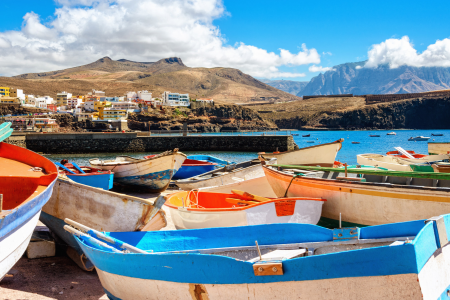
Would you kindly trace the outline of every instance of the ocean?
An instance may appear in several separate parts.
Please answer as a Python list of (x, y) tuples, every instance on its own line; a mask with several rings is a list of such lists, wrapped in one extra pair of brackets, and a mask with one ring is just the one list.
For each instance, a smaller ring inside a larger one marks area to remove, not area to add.
[[(295, 143), (301, 148), (331, 142), (343, 138), (344, 142), (341, 150), (339, 151), (336, 159), (344, 163), (353, 164), (357, 164), (356, 157), (357, 154), (372, 153), (384, 154), (389, 151), (395, 151), (394, 147), (401, 147), (407, 150), (412, 150), (417, 153), (428, 154), (428, 149), (426, 141), (416, 142), (408, 141), (409, 137), (423, 136), (432, 137), (428, 141), (445, 142), (450, 141), (450, 130), (379, 130), (367, 131), (291, 131), (292, 134), (299, 134), (299, 136), (294, 136)], [(89, 159), (95, 158), (108, 159), (112, 159), (119, 155), (127, 155), (137, 158), (141, 158), (146, 155), (158, 153), (156, 152), (149, 152), (147, 153), (105, 153), (83, 154), (67, 154), (47, 155), (48, 158), (54, 161), (60, 161), (64, 158), (75, 162), (79, 165), (89, 165)], [(252, 159), (257, 157), (257, 152), (225, 151), (187, 151), (183, 153), (188, 155), (197, 154), (203, 154), (212, 155), (222, 159), (234, 162), (240, 162)], [(441, 133), (445, 136), (433, 137), (431, 136), (432, 133)], [(385, 135), (392, 131), (396, 132), (396, 135)], [(371, 137), (368, 135), (380, 135), (380, 137)], [(301, 137), (308, 134), (312, 135), (309, 137)], [(352, 142), (360, 142), (360, 144), (352, 144)], [(287, 134), (282, 131), (277, 134)], [(308, 141), (314, 141), (314, 143), (308, 143)]]

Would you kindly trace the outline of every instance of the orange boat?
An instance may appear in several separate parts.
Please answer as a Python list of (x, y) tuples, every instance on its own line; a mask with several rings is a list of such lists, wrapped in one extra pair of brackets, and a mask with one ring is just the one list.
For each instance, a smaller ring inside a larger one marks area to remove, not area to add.
[[(251, 198), (233, 193), (219, 193), (199, 191), (182, 191), (168, 196), (165, 205), (170, 212), (174, 224), (177, 229), (194, 229), (216, 227), (226, 227), (267, 224), (280, 223), (295, 223), (318, 224), (322, 210), (322, 206), (325, 200), (320, 198), (299, 197), (291, 198), (265, 198), (265, 201), (252, 200)], [(264, 197), (254, 196), (260, 199)]]
[(0, 142), (0, 260), (0, 280), (4, 277), (25, 251), (38, 220), (43, 206), (49, 199), (58, 174), (56, 166), (49, 160), (38, 154), (23, 148), (5, 143)]

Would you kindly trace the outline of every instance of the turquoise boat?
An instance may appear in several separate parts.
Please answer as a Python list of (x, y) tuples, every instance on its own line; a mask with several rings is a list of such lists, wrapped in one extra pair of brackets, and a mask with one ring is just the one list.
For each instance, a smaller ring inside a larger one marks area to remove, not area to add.
[(109, 190), (113, 188), (114, 173), (112, 172), (86, 166), (79, 167), (76, 163), (72, 162), (73, 163), (67, 163), (63, 165), (59, 163), (55, 163), (59, 168), (59, 172), (64, 174), (70, 179), (76, 182), (93, 187), (100, 188), (105, 190)]
[(429, 219), (361, 228), (344, 228), (332, 230), (309, 224), (280, 224), (173, 231), (100, 233), (67, 219), (65, 229), (76, 237), (77, 242), (94, 265), (109, 299), (250, 299), (377, 299), (447, 299), (450, 287), (450, 248), (448, 244), (450, 228), (450, 214)]

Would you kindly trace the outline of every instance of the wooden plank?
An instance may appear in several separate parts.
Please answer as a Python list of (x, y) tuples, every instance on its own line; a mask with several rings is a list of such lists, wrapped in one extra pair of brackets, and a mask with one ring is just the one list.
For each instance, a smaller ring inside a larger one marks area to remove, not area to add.
[(255, 276), (265, 276), (282, 275), (284, 274), (282, 264), (281, 262), (276, 262), (278, 263), (272, 262), (274, 263), (257, 263), (253, 264), (253, 268)]
[[(354, 168), (356, 169), (348, 169), (347, 171), (348, 173), (359, 174), (371, 175), (384, 176), (403, 177), (414, 178), (431, 179), (444, 180), (450, 180), (450, 173), (442, 173), (424, 172), (402, 171), (392, 171), (374, 170), (370, 170), (360, 169)], [(271, 165), (271, 167), (275, 167), (295, 169), (302, 170), (313, 170), (327, 172), (332, 172), (345, 173), (345, 169), (343, 168), (316, 167), (312, 166), (307, 166), (285, 165)]]

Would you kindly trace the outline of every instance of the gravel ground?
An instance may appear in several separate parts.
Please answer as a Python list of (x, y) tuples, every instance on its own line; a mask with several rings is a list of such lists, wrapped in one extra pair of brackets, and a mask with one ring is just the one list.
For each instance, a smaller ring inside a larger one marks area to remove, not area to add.
[[(12, 269), (15, 274), (13, 277), (5, 277), (0, 283), (0, 300), (9, 300), (18, 299), (25, 300), (60, 299), (89, 300), (107, 300), (108, 298), (104, 292), (96, 272), (87, 272), (82, 270), (69, 258), (65, 254), (64, 250), (58, 249), (55, 257), (34, 259), (29, 259), (25, 256), (21, 258), (18, 262)], [(168, 225), (161, 230), (175, 230), (170, 214), (166, 209), (166, 217)], [(151, 199), (156, 198), (156, 194), (139, 195), (140, 197)], [(166, 195), (175, 192), (174, 190), (168, 190), (162, 194)]]

